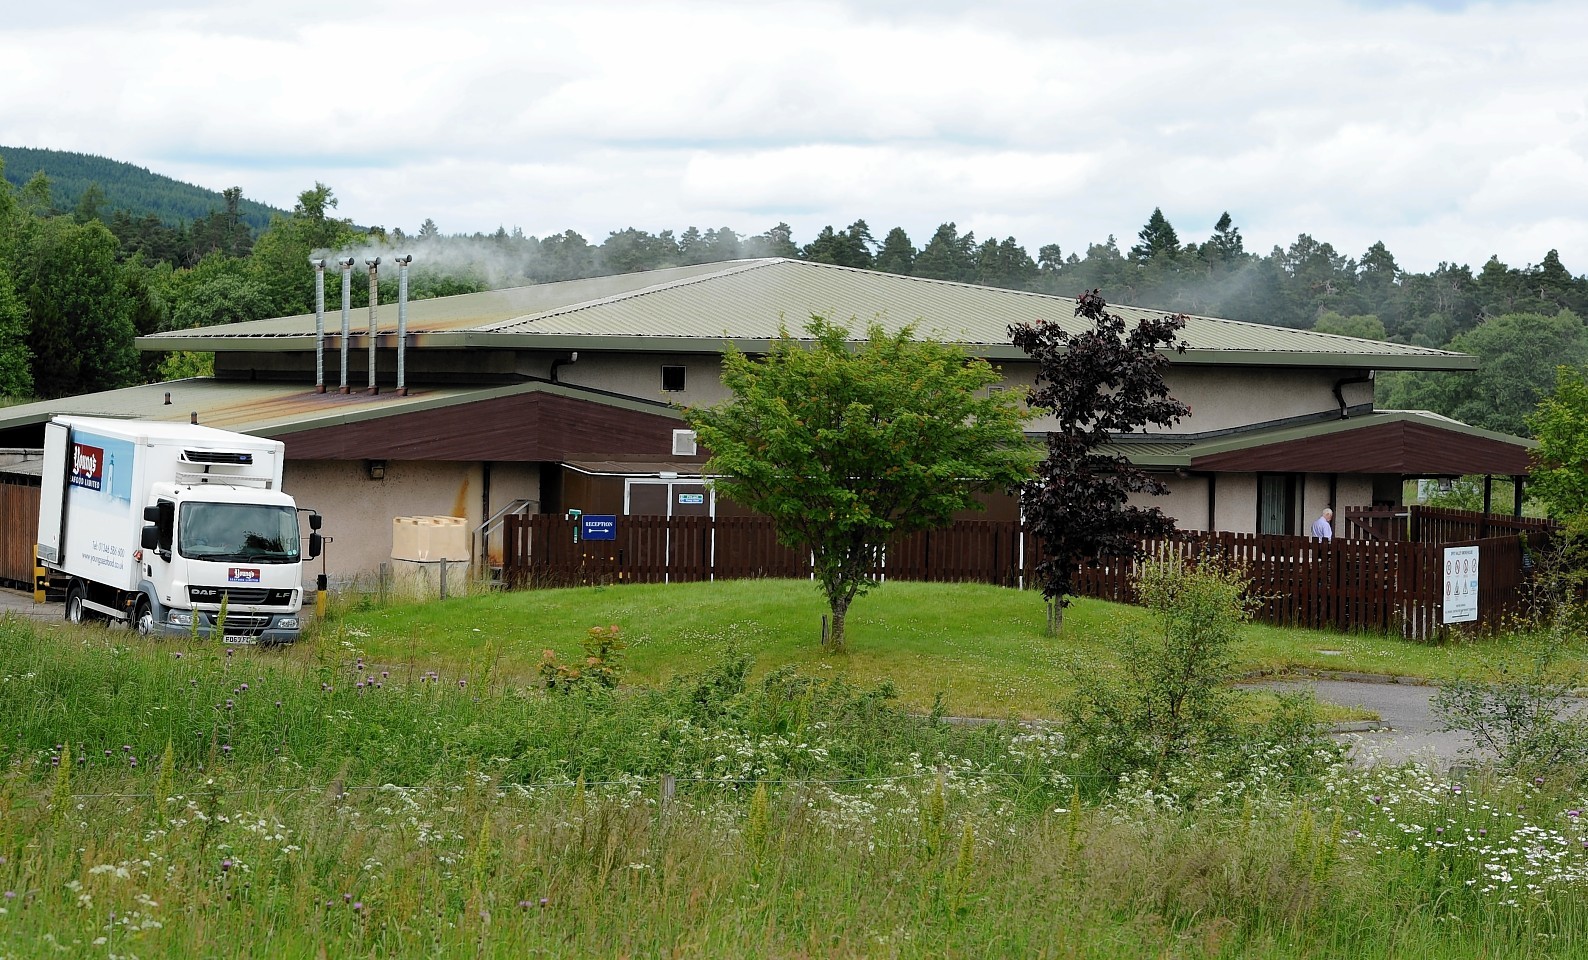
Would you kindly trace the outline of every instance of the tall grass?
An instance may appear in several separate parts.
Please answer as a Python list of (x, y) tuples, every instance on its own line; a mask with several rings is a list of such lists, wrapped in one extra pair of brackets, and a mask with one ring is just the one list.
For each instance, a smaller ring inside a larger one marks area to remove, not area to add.
[(1062, 731), (995, 724), (967, 729), (899, 710), (882, 689), (778, 670), (752, 679), (745, 661), (721, 657), (704, 672), (646, 692), (545, 694), (484, 665), (467, 676), (377, 666), (350, 650), (236, 651), (0, 620), (0, 720), (5, 752), (0, 802), (0, 956), (339, 957), (477, 956), (1468, 957), (1580, 956), (1588, 933), (1580, 794), (1571, 782), (1447, 781), (1413, 770), (1368, 772), (1306, 764), (1254, 742), (1243, 765), (1213, 772), (1186, 766), (1167, 778), (1097, 782)]

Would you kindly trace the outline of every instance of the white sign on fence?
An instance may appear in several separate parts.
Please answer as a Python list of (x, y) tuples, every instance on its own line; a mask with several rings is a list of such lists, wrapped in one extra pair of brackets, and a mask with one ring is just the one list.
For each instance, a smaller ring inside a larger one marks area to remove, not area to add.
[(1478, 618), (1478, 591), (1479, 547), (1474, 546), (1444, 548), (1444, 586), (1442, 623), (1475, 622)]

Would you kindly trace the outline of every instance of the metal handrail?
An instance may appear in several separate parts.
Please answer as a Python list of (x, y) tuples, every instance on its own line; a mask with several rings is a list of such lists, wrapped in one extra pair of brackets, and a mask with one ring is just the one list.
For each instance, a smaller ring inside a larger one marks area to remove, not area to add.
[(500, 509), (475, 529), (473, 536), (478, 536), (483, 533), (489, 536), (507, 515), (523, 513), (526, 508), (533, 504), (538, 504), (538, 500), (528, 499), (515, 499)]

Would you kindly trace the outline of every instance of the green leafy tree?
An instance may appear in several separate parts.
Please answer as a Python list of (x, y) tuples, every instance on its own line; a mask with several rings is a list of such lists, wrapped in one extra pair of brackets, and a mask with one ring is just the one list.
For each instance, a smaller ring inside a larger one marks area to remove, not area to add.
[(1527, 433), (1527, 417), (1550, 390), (1557, 364), (1580, 366), (1588, 362), (1588, 330), (1577, 315), (1563, 311), (1552, 316), (1539, 314), (1507, 314), (1486, 320), (1476, 328), (1451, 340), (1449, 349), (1478, 357), (1479, 370), (1468, 374), (1410, 372), (1397, 377), (1388, 397), (1390, 407), (1427, 409), (1482, 428), (1518, 435)]
[(36, 218), (23, 229), (12, 280), (29, 316), (29, 343), (34, 355), (32, 372), (35, 392), (47, 398), (122, 387), (137, 379), (137, 365), (130, 305), (123, 294), (114, 236), (98, 221), (77, 225), (68, 217)]
[(355, 242), (359, 236), (351, 221), (330, 216), (338, 202), (330, 187), (317, 182), (314, 187), (301, 193), (292, 214), (286, 217), (276, 216), (255, 244), (249, 261), (252, 278), (269, 292), (271, 306), (268, 314), (276, 316), (306, 313), (314, 309), (314, 273), (308, 262), (312, 253), (338, 250)]
[(758, 258), (767, 258), (776, 257), (794, 259), (799, 256), (799, 250), (792, 238), (792, 227), (784, 222), (780, 222), (762, 234), (745, 240), (746, 256)]
[(1374, 315), (1359, 315), (1347, 317), (1333, 311), (1325, 311), (1318, 318), (1313, 327), (1314, 331), (1366, 339), (1381, 340), (1386, 339), (1385, 325)]
[(848, 328), (814, 316), (805, 328), (806, 340), (796, 339), (784, 328), (765, 356), (756, 360), (730, 347), (723, 360), (723, 382), (732, 397), (715, 407), (686, 409), (684, 416), (711, 455), (707, 468), (722, 495), (774, 519), (782, 544), (812, 552), (817, 580), (832, 613), (831, 650), (846, 650), (845, 622), (852, 601), (873, 585), (868, 575), (880, 550), (890, 538), (947, 524), (958, 511), (978, 508), (977, 492), (1006, 488), (1029, 478), (1034, 456), (1021, 431), (1027, 416), (1009, 391), (988, 391), (1002, 376), (987, 361), (969, 359), (960, 348), (914, 337), (913, 327), (890, 334), (873, 321), (863, 342), (853, 343)]
[(1546, 504), (1550, 517), (1588, 535), (1588, 382), (1581, 367), (1561, 366), (1556, 369), (1555, 387), (1527, 418), (1527, 423), (1539, 445), (1533, 452), (1533, 467), (1527, 485), (1532, 495)]
[(28, 318), (23, 303), (16, 294), (4, 262), (0, 260), (0, 398), (15, 400), (30, 398), (33, 394), (33, 383), (31, 366), (32, 354), (28, 344)]

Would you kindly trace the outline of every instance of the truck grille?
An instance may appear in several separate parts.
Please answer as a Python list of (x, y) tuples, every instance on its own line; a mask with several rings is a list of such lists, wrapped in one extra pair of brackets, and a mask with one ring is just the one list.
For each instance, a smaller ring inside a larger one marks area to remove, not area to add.
[[(267, 615), (230, 614), (225, 618), (224, 631), (227, 636), (241, 635), (259, 635), (271, 623), (271, 617)], [(218, 616), (211, 613), (208, 617), (211, 627), (217, 625)]]
[(224, 596), (230, 604), (260, 604), (278, 606), (286, 606), (292, 602), (292, 590), (286, 589), (246, 588), (190, 585), (188, 589), (190, 602), (199, 603), (220, 603)]

